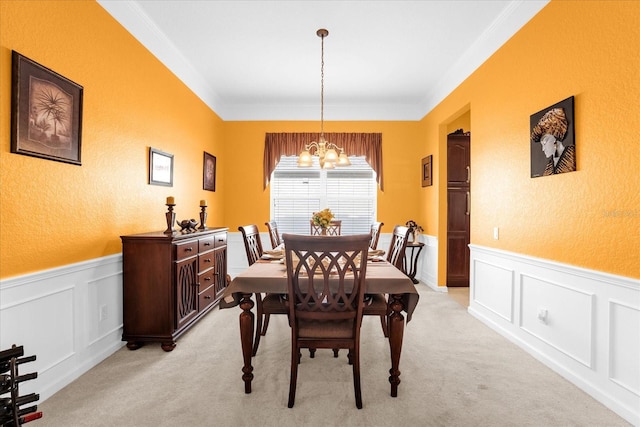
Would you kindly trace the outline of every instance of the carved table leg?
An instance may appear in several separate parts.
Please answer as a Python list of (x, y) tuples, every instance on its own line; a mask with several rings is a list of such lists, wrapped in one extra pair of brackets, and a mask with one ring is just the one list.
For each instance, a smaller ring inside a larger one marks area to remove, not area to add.
[(251, 300), (252, 293), (243, 293), (239, 306), (243, 310), (239, 316), (241, 341), (244, 364), (242, 370), (243, 374), (242, 378), (245, 383), (245, 393), (251, 393), (251, 382), (253, 378), (253, 368), (251, 364), (254, 328), (254, 315), (251, 311), (255, 303)]
[(403, 310), (402, 295), (393, 294), (389, 296), (389, 314), (388, 318), (389, 340), (392, 366), (389, 372), (390, 374), (389, 381), (391, 385), (391, 397), (397, 397), (397, 390), (400, 383), (400, 374), (399, 365), (403, 339), (404, 325), (404, 317), (401, 312)]

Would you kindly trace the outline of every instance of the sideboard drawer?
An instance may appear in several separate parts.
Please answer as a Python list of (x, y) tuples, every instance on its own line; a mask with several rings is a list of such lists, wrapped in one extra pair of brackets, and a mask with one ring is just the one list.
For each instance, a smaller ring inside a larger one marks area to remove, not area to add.
[(227, 242), (227, 233), (220, 233), (216, 235), (215, 236), (215, 246), (216, 248), (224, 246), (226, 246)]
[(205, 253), (198, 256), (198, 270), (199, 272), (203, 272), (206, 270), (215, 266), (214, 262), (215, 260), (215, 255), (213, 251), (210, 251)]
[(215, 300), (216, 293), (215, 286), (210, 286), (210, 287), (199, 293), (199, 309), (200, 311), (204, 310), (207, 306), (211, 305)]
[(202, 291), (214, 284), (215, 274), (215, 269), (210, 269), (205, 272), (201, 273), (198, 274), (198, 283), (200, 291)]
[(216, 236), (210, 236), (210, 237), (199, 239), (198, 243), (199, 247), (199, 251), (200, 253), (214, 249), (215, 241)]
[(198, 240), (193, 240), (188, 242), (176, 244), (176, 260), (181, 260), (198, 254)]

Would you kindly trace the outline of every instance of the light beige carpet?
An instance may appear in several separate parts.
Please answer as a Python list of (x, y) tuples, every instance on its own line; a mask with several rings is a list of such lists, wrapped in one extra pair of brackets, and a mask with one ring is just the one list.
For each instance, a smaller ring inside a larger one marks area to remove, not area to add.
[(420, 301), (412, 320), (406, 327), (400, 368), (402, 372), (398, 398), (389, 397), (389, 351), (377, 317), (366, 318), (363, 326), (361, 363), (362, 367), (363, 409), (355, 408), (351, 371), (344, 350), (336, 360), (331, 351), (319, 350), (314, 360), (304, 353), (300, 367), (295, 408), (287, 408), (290, 360), (290, 332), (284, 316), (273, 316), (267, 335), (263, 337), (258, 354), (253, 360), (254, 371), (253, 394), (244, 394), (238, 320), (239, 308), (213, 311), (181, 339), (173, 352), (165, 353), (158, 344), (150, 344), (136, 351), (123, 348), (39, 406), (44, 415), (33, 426), (322, 426), (391, 426), (624, 426), (629, 425), (614, 413), (468, 314), (466, 309), (443, 293), (434, 292), (419, 283)]

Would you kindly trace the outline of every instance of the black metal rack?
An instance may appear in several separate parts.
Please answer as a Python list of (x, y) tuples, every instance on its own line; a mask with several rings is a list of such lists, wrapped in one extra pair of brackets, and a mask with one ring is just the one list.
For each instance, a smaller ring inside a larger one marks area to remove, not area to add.
[(5, 427), (15, 427), (40, 418), (42, 417), (42, 412), (37, 412), (37, 405), (23, 408), (20, 407), (39, 400), (39, 395), (35, 393), (31, 393), (23, 396), (19, 395), (19, 383), (37, 378), (37, 372), (20, 375), (18, 365), (36, 360), (36, 355), (24, 357), (24, 350), (22, 346), (13, 345), (11, 349), (0, 351), (0, 426)]

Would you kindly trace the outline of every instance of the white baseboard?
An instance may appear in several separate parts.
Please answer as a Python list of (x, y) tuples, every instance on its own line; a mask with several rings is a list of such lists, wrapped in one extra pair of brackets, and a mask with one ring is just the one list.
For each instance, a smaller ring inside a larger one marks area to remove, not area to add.
[(470, 283), (470, 313), (634, 425), (640, 425), (640, 281), (484, 247), (471, 245)]

